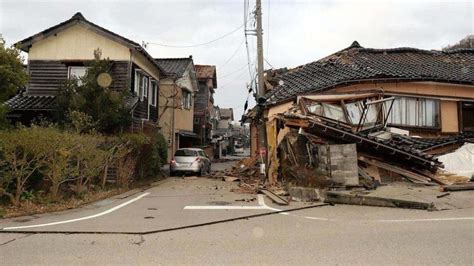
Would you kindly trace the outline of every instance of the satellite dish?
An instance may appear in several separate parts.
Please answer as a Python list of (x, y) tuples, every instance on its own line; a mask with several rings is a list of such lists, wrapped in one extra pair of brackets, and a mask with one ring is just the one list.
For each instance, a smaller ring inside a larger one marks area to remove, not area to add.
[(111, 84), (112, 82), (112, 78), (110, 74), (108, 73), (102, 73), (98, 75), (97, 80), (98, 85), (104, 88), (108, 88)]

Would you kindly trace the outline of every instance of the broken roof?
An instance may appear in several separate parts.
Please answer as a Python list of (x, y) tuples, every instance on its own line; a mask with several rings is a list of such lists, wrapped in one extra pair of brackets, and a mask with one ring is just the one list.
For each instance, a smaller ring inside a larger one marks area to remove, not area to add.
[(156, 58), (155, 60), (160, 67), (162, 68), (165, 73), (166, 76), (182, 77), (184, 73), (190, 64), (194, 63), (193, 62), (192, 56), (188, 57), (182, 58)]
[(160, 67), (143, 47), (137, 43), (120, 35), (110, 31), (104, 28), (89, 21), (79, 12), (73, 16), (69, 19), (56, 25), (42, 31), (36, 34), (22, 40), (16, 43), (22, 51), (27, 52), (29, 51), (29, 49), (34, 42), (44, 39), (71, 26), (78, 24), (83, 24), (87, 26), (91, 27), (95, 29), (101, 34), (130, 48), (134, 49), (138, 52), (145, 56), (148, 60), (162, 72), (164, 71)]
[(265, 95), (268, 103), (272, 104), (294, 99), (298, 95), (307, 94), (331, 88), (340, 85), (372, 80), (386, 81), (391, 80), (422, 81), (436, 81), (474, 85), (474, 49), (460, 49), (449, 51), (424, 50), (412, 48), (376, 49), (368, 48), (363, 48), (356, 40), (350, 47), (317, 61), (295, 68), (281, 75), (279, 85)]
[(217, 86), (216, 67), (217, 66), (211, 65), (195, 65), (196, 73), (197, 78), (202, 80), (203, 79), (212, 79), (214, 88), (218, 87)]
[(233, 113), (233, 109), (231, 108), (220, 108), (220, 115), (222, 119), (231, 118), (229, 119), (234, 120)]

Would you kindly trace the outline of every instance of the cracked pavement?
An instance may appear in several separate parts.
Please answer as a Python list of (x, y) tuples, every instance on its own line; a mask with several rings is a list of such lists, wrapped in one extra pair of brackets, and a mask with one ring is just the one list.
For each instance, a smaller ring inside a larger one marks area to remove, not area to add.
[[(144, 193), (151, 193), (123, 207), (99, 217), (70, 223), (25, 229), (25, 231), (64, 231), (60, 234), (0, 233), (0, 260), (4, 265), (19, 264), (93, 264), (278, 264), (385, 264), (389, 262), (395, 264), (474, 264), (474, 217), (473, 208), (435, 212), (427, 211), (343, 205), (326, 206), (264, 216), (257, 215), (273, 212), (265, 209), (243, 210), (184, 210), (184, 206), (257, 206), (257, 200), (251, 200), (256, 195), (236, 194), (229, 191), (236, 184), (205, 178), (171, 178), (145, 191), (120, 195), (73, 210), (55, 213), (0, 220), (0, 228), (47, 223), (80, 218), (109, 210)], [(165, 229), (182, 226), (187, 228), (144, 235), (139, 232)], [(248, 218), (195, 227), (191, 225), (231, 219), (244, 216)], [(104, 232), (109, 234), (68, 234), (67, 231)], [(287, 208), (308, 207), (308, 204), (293, 202)], [(283, 209), (266, 199), (265, 204), (272, 208)], [(134, 235), (117, 234), (113, 232), (138, 233)]]

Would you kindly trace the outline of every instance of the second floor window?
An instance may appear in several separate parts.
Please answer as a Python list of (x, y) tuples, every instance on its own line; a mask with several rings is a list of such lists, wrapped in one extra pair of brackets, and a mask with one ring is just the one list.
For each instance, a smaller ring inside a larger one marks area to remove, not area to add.
[(182, 100), (181, 98), (182, 103), (182, 107), (186, 109), (190, 109), (192, 105), (192, 94), (188, 91), (183, 89), (182, 92)]
[(87, 71), (87, 67), (83, 66), (70, 66), (68, 69), (68, 75), (69, 79), (70, 79), (74, 78), (78, 80), (79, 85), (83, 85), (82, 84), (81, 78), (85, 76)]
[(157, 100), (157, 95), (158, 87), (156, 81), (152, 81), (151, 84), (151, 100), (150, 102), (152, 106), (156, 106)]

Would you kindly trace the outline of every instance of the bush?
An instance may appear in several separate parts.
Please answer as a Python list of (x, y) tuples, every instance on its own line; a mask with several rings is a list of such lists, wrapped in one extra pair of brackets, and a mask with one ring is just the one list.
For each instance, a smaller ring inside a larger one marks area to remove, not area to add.
[(75, 79), (67, 80), (60, 89), (56, 98), (56, 119), (62, 125), (71, 127), (82, 131), (88, 131), (93, 127), (99, 132), (106, 133), (121, 132), (130, 125), (131, 121), (130, 109), (126, 106), (125, 99), (129, 93), (125, 88), (121, 91), (115, 91), (108, 88), (104, 88), (99, 85), (97, 81), (99, 74), (110, 72), (112, 64), (109, 60), (100, 58), (100, 51), (95, 51), (95, 60), (90, 63), (85, 76), (79, 79)]
[(49, 200), (56, 201), (67, 195), (75, 195), (80, 196), (97, 185), (105, 187), (106, 175), (109, 166), (115, 166), (117, 170), (117, 185), (126, 188), (135, 180), (155, 178), (160, 174), (162, 165), (166, 159), (166, 142), (161, 134), (151, 137), (141, 134), (125, 134), (119, 137), (108, 137), (98, 134), (79, 134), (75, 131), (62, 131), (53, 126), (43, 127), (33, 126), (31, 127), (0, 131), (0, 197), (8, 198), (13, 205), (18, 206), (21, 201), (28, 200), (42, 201), (40, 190), (49, 191)]

